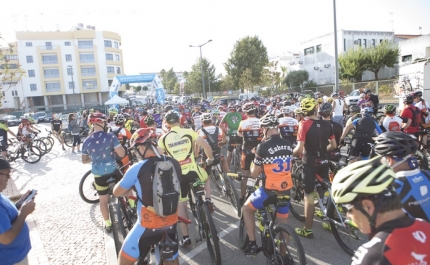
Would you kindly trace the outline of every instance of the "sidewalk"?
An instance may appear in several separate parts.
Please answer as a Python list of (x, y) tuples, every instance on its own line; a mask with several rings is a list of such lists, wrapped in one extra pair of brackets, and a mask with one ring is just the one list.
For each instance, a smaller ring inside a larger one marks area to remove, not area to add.
[[(30, 239), (32, 247), (28, 255), (29, 265), (48, 265), (50, 264), (46, 255), (43, 244), (41, 240), (39, 232), (37, 228), (36, 221), (34, 220), (32, 215), (29, 215), (26, 220), (28, 226), (30, 231)], [(9, 180), (6, 189), (2, 193), (13, 201), (17, 200), (21, 197), (21, 193), (18, 191), (12, 176)]]

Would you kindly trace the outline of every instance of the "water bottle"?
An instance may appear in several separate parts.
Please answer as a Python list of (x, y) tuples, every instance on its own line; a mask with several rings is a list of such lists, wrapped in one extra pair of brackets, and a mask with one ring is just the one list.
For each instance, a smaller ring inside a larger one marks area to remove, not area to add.
[(326, 207), (327, 206), (328, 200), (328, 198), (330, 195), (329, 191), (326, 191), (324, 192), (323, 203)]

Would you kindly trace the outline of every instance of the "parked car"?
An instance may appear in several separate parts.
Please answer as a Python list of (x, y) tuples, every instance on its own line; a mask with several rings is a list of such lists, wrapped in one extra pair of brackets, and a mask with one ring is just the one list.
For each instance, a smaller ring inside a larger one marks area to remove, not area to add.
[(7, 115), (2, 118), (4, 119), (7, 121), (7, 125), (8, 127), (12, 126), (16, 126), (20, 124), (21, 123), (16, 116), (12, 115)]
[(45, 122), (45, 120), (46, 112), (36, 112), (33, 117), (36, 123)]
[(360, 94), (359, 90), (356, 90), (352, 91), (346, 98), (345, 96), (345, 101), (348, 106), (355, 105), (357, 104), (360, 98)]
[(52, 122), (53, 118), (53, 113), (49, 112), (47, 112), (45, 118), (44, 117), (44, 122), (50, 122), (48, 123)]

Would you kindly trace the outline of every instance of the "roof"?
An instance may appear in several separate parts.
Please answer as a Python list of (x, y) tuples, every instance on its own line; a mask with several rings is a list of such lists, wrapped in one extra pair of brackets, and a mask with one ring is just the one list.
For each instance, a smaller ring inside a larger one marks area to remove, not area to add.
[(394, 36), (398, 38), (409, 39), (419, 37), (422, 35), (418, 35), (404, 34), (395, 34)]

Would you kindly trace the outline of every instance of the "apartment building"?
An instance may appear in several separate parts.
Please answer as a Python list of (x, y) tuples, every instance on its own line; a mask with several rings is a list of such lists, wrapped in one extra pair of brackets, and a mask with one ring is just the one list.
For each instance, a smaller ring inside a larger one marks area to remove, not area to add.
[[(4, 55), (0, 57), (0, 81), (2, 84), (2, 96), (0, 109), (10, 110), (11, 109), (17, 109), (24, 108), (23, 91), (21, 82), (18, 83), (20, 74), (19, 69), (19, 64), (17, 47), (17, 43), (9, 43), (12, 46), (2, 47), (2, 55)], [(6, 71), (5, 67), (9, 69), (9, 74), (5, 75)]]
[[(18, 59), (21, 66), (27, 72), (27, 76), (21, 80), (26, 109), (60, 111), (72, 108), (81, 108), (99, 105), (108, 100), (108, 92), (110, 84), (115, 76), (124, 74), (123, 58), (121, 47), (121, 37), (117, 33), (106, 31), (96, 31), (93, 27), (85, 28), (81, 27), (71, 31), (37, 32), (16, 32), (18, 52)], [(125, 91), (124, 86), (119, 91)]]

